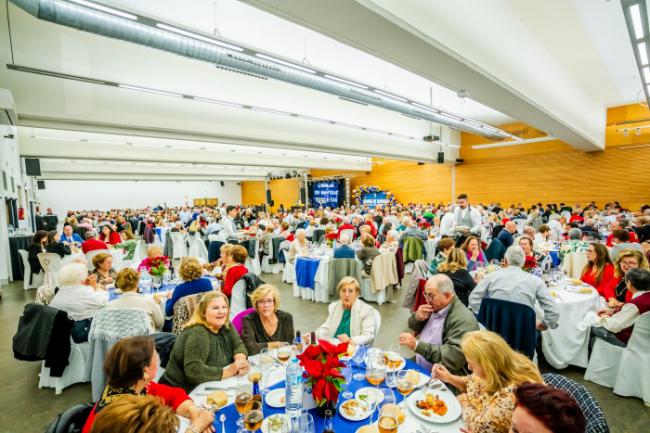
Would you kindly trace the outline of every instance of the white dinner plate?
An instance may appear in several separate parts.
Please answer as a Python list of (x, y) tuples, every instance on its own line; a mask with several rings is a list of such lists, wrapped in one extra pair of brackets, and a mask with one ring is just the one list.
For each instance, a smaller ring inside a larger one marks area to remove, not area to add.
[(262, 433), (281, 433), (282, 431), (281, 423), (285, 423), (290, 426), (290, 419), (284, 414), (275, 414), (265, 418), (261, 426)]
[(375, 405), (375, 400), (379, 397), (378, 405), (382, 403), (384, 399), (384, 394), (375, 387), (364, 387), (357, 390), (355, 394), (355, 399), (367, 402), (371, 406)]
[(360, 400), (356, 399), (350, 399), (342, 403), (339, 407), (339, 412), (343, 418), (352, 421), (360, 421), (366, 419), (372, 413), (370, 406), (366, 403)]
[[(386, 364), (388, 372), (394, 372), (402, 370), (406, 366), (406, 362), (404, 358), (399, 353), (395, 352), (388, 351), (384, 353), (384, 361)], [(386, 361), (387, 357), (388, 357), (398, 363), (397, 365), (389, 367)]]
[[(461, 406), (455, 396), (448, 392), (429, 391), (425, 390), (419, 390), (412, 394), (407, 400), (407, 404), (410, 410), (418, 417), (423, 420), (434, 423), (448, 423), (454, 421), (460, 417), (461, 413)], [(423, 410), (417, 407), (417, 401), (423, 399), (427, 392), (432, 393), (444, 401), (447, 406), (447, 411), (445, 415), (432, 414), (430, 417), (423, 413)]]
[(275, 408), (284, 408), (286, 404), (286, 399), (285, 401), (286, 395), (284, 387), (283, 388), (275, 389), (270, 391), (265, 397), (265, 401), (268, 406)]

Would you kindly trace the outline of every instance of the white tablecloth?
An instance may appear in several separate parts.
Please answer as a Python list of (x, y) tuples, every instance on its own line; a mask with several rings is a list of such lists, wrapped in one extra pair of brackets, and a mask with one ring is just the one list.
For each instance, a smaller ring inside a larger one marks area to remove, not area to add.
[[(293, 293), (294, 297), (301, 297), (302, 299), (325, 303), (329, 303), (329, 267), (330, 255), (326, 254), (318, 257), (320, 262), (316, 273), (314, 277), (314, 289), (299, 286), (296, 280), (293, 285)], [(296, 257), (295, 263), (301, 259), (300, 257)]]
[(554, 297), (560, 315), (557, 328), (542, 332), (542, 346), (543, 352), (549, 364), (558, 369), (566, 368), (569, 364), (586, 368), (588, 360), (589, 327), (581, 323), (587, 312), (597, 310), (599, 302), (597, 293), (594, 288), (589, 294), (572, 292), (567, 290), (592, 287), (587, 285), (576, 287), (563, 283), (556, 287), (550, 287), (551, 293)]

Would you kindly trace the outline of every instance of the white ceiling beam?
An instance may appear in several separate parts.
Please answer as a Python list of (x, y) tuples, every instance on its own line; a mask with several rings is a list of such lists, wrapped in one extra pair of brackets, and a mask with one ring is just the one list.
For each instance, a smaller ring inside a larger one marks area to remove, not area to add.
[(39, 179), (46, 180), (113, 180), (117, 181), (122, 180), (126, 181), (141, 180), (154, 180), (177, 181), (207, 181), (211, 180), (218, 181), (237, 181), (252, 180), (263, 181), (265, 177), (253, 176), (213, 176), (182, 174), (174, 175), (150, 173), (131, 174), (117, 173), (80, 173), (58, 172), (43, 172)]

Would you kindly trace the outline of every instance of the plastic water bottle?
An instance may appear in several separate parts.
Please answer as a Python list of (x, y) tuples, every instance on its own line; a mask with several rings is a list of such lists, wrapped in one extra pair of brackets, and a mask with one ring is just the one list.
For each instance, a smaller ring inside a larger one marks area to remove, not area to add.
[(152, 285), (152, 278), (148, 271), (144, 268), (141, 272), (140, 279), (140, 284), (142, 288), (142, 292), (146, 294), (147, 293), (151, 293)]
[(296, 357), (293, 357), (286, 368), (286, 387), (285, 402), (286, 400), (285, 412), (292, 420), (296, 420), (302, 412), (303, 406), (303, 371)]

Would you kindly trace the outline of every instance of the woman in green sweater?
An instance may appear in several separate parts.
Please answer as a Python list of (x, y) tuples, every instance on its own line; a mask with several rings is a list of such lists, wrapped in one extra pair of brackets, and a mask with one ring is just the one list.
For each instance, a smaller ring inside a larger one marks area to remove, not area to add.
[(222, 292), (207, 292), (203, 296), (194, 313), (183, 332), (176, 340), (165, 372), (159, 382), (183, 388), (188, 393), (201, 383), (212, 381), (219, 381), (233, 376), (246, 374), (248, 369), (247, 352), (243, 342), (229, 321), (229, 307), (227, 297)]

